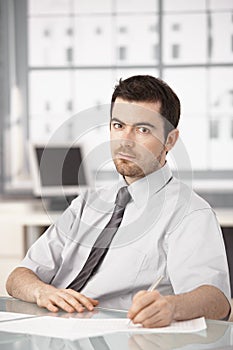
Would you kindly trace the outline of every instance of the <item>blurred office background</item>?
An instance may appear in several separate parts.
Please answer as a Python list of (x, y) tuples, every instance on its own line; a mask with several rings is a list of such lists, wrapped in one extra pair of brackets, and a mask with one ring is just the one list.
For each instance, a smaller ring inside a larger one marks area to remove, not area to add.
[[(223, 220), (227, 229), (233, 225), (231, 216), (233, 203), (233, 0), (50, 0), (0, 0), (0, 176), (0, 191), (3, 203), (8, 200), (20, 200), (33, 197), (27, 146), (28, 142), (47, 142), (61, 125), (64, 125), (61, 141), (69, 141), (78, 133), (77, 126), (72, 124), (72, 116), (85, 110), (92, 108), (92, 114), (98, 116), (101, 106), (109, 103), (114, 86), (120, 78), (136, 74), (148, 74), (160, 77), (170, 84), (180, 98), (182, 106), (182, 112), (180, 124), (180, 136), (190, 157), (194, 188), (209, 201), (214, 208), (226, 208), (228, 214)], [(107, 128), (96, 128), (86, 142), (93, 143), (103, 139)], [(79, 124), (86, 121), (80, 117)], [(184, 165), (183, 172), (188, 172)]]

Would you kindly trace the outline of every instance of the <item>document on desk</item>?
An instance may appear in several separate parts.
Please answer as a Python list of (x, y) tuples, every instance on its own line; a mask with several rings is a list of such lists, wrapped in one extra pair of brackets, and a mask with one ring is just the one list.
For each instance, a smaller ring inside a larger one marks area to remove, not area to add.
[(157, 328), (145, 328), (135, 325), (129, 326), (129, 320), (125, 318), (111, 319), (77, 319), (71, 317), (67, 319), (65, 318), (46, 316), (24, 319), (7, 322), (0, 322), (0, 331), (46, 336), (73, 340), (119, 332), (136, 333), (187, 333), (200, 331), (206, 328), (205, 318), (200, 318), (188, 321), (176, 322), (167, 327)]

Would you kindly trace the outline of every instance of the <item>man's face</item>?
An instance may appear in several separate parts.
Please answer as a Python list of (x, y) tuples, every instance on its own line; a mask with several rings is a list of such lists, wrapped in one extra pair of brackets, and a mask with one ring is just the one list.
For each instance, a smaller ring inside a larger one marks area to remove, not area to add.
[(160, 102), (130, 102), (117, 97), (112, 112), (112, 119), (110, 124), (111, 150), (114, 163), (118, 172), (123, 175), (129, 184), (139, 179), (163, 166), (165, 162), (166, 152), (164, 145), (164, 130), (162, 117), (159, 115), (160, 109)]

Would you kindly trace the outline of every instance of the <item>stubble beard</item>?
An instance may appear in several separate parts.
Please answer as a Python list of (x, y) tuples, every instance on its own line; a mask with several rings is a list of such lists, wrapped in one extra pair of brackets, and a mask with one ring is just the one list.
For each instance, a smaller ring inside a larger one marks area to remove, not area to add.
[(157, 170), (161, 167), (161, 153), (158, 157), (148, 162), (148, 166), (144, 166), (143, 168), (139, 165), (131, 161), (130, 161), (123, 159), (115, 159), (113, 160), (116, 168), (118, 172), (119, 173), (123, 176), (135, 178), (141, 178)]
[[(113, 155), (113, 161), (115, 165), (116, 169), (118, 173), (125, 177), (137, 178), (141, 178), (157, 170), (163, 166), (162, 161), (164, 149), (164, 147), (163, 147), (160, 152), (157, 156), (153, 155), (148, 155), (148, 153), (144, 153), (137, 157), (135, 153), (131, 155), (135, 157), (135, 161), (116, 157), (116, 155), (123, 151), (124, 154), (124, 149), (119, 149), (112, 153)], [(129, 154), (129, 151), (127, 150), (126, 154)]]
[(119, 173), (123, 176), (132, 177), (144, 177), (145, 175), (145, 174), (142, 168), (134, 162), (123, 159), (114, 159), (114, 163), (118, 173)]

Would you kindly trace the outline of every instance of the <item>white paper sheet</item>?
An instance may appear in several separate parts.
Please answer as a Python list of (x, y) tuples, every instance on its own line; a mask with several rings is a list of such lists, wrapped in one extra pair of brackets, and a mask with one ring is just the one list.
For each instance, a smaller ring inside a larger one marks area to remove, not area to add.
[(0, 322), (0, 331), (13, 332), (18, 333), (39, 335), (74, 340), (89, 337), (119, 332), (140, 333), (184, 333), (201, 331), (207, 327), (204, 318), (181, 322), (176, 322), (167, 327), (151, 329), (134, 326), (136, 325), (129, 326), (129, 319), (123, 319), (80, 319), (70, 318), (66, 319), (57, 317), (45, 316), (41, 317), (37, 317), (29, 319), (19, 320), (8, 322)]
[(31, 317), (36, 317), (33, 315), (23, 314), (19, 313), (7, 312), (0, 311), (0, 322), (7, 321), (9, 321), (17, 319), (23, 319)]

